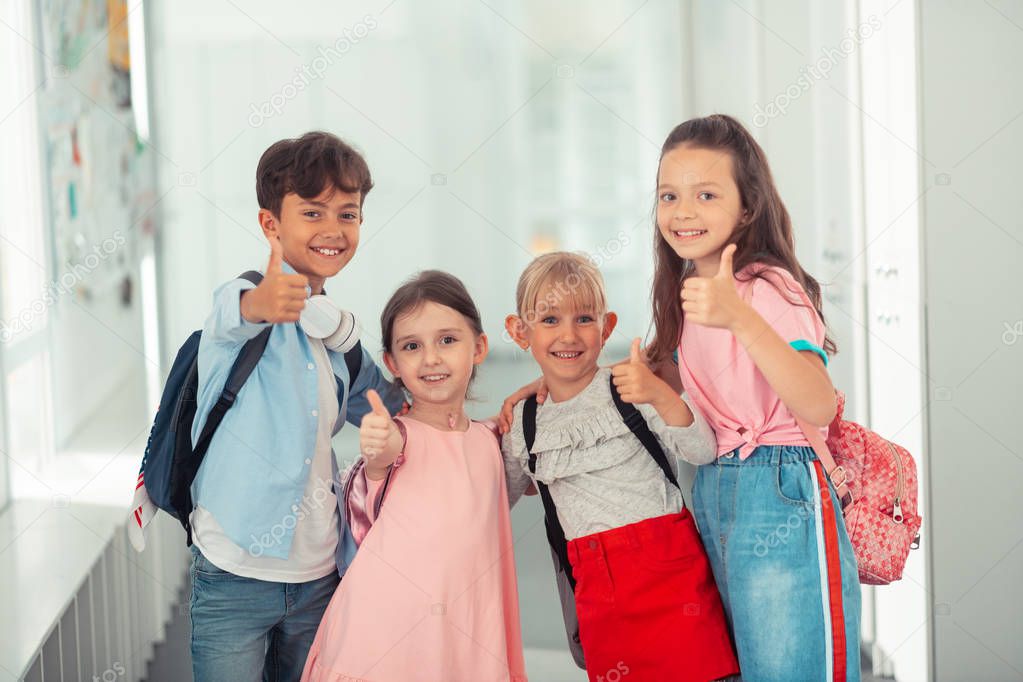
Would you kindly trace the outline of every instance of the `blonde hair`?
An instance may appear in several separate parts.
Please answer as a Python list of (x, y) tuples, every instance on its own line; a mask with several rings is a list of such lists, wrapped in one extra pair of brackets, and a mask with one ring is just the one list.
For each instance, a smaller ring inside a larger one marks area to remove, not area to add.
[(519, 278), (516, 291), (516, 303), (518, 316), (530, 324), (566, 299), (571, 300), (577, 310), (588, 310), (601, 316), (608, 310), (603, 279), (599, 270), (585, 254), (557, 251), (538, 256), (528, 265)]

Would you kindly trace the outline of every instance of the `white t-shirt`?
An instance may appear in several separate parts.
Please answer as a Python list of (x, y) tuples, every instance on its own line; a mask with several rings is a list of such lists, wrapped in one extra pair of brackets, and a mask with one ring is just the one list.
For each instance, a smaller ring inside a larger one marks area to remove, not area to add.
[(336, 570), (335, 555), (339, 532), (339, 520), (336, 497), (332, 488), (331, 443), (332, 430), (339, 414), (336, 380), (322, 340), (307, 337), (316, 364), (319, 409), (316, 444), (310, 467), (310, 474), (301, 503), (292, 507), (293, 517), (281, 520), (281, 529), (275, 534), (271, 528), (270, 538), (279, 537), (284, 528), (294, 525), (294, 533), (289, 558), (282, 559), (265, 555), (258, 538), (249, 547), (241, 548), (227, 537), (210, 511), (197, 505), (190, 517), (194, 543), (206, 558), (216, 566), (235, 575), (267, 581), (291, 583), (306, 582), (321, 578)]

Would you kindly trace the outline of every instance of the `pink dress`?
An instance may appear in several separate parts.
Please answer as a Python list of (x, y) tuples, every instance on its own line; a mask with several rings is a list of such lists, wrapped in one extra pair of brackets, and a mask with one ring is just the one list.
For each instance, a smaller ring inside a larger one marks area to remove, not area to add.
[(403, 463), (393, 473), (381, 509), (328, 606), (308, 656), (302, 680), (333, 682), (525, 682), (513, 544), (502, 457), (494, 433), (482, 423), (471, 422), (467, 432), (443, 431), (408, 417), (399, 417), (408, 431)]

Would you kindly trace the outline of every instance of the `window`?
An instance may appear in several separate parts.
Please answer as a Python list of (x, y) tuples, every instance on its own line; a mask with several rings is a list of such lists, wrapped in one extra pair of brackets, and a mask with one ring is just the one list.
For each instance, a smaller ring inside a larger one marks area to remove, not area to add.
[(0, 367), (6, 410), (0, 411), (4, 421), (0, 426), (6, 456), (0, 470), (0, 503), (7, 496), (9, 479), (15, 477), (23, 469), (31, 472), (39, 469), (52, 452), (49, 400), (49, 307), (46, 296), (49, 268), (44, 224), (37, 109), (37, 97), (43, 86), (38, 54), (33, 47), (32, 12), (30, 3), (3, 0), (2, 5), (6, 26), (0, 28), (0, 52), (5, 69), (5, 87), (0, 90), (0, 147), (5, 151), (0, 157), (0, 205), (4, 206), (4, 219), (0, 226)]

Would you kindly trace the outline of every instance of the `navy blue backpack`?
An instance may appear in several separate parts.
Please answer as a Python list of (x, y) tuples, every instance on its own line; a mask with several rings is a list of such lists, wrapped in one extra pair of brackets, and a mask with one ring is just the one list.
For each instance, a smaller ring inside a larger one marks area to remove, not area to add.
[[(193, 449), (191, 433), (197, 407), (198, 385), (198, 358), (201, 330), (193, 332), (179, 350), (169, 373), (144, 453), (139, 481), (154, 504), (177, 519), (186, 531), (186, 542), (190, 547), (192, 540), (189, 517), (193, 509), (191, 486), (206, 453), (213, 436), (228, 410), (232, 407), (239, 392), (261, 358), (272, 330), (272, 325), (244, 344), (228, 375), (223, 391), (208, 415), (198, 440)], [(361, 370), (362, 352), (361, 342), (344, 355), (351, 383)], [(257, 285), (262, 281), (262, 273), (248, 271), (238, 276)]]

